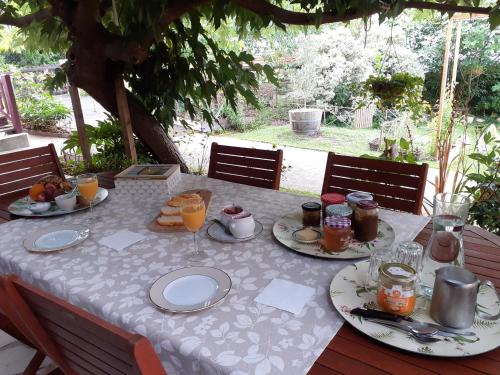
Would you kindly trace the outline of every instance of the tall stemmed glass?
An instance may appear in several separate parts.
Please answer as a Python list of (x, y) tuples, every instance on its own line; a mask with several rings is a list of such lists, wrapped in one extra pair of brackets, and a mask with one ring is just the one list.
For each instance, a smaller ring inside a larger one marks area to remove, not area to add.
[(206, 209), (204, 201), (199, 202), (201, 203), (189, 203), (181, 206), (180, 212), (184, 225), (189, 231), (193, 233), (194, 251), (191, 252), (185, 255), (185, 259), (193, 261), (207, 259), (207, 255), (204, 251), (200, 251), (198, 247), (196, 236), (197, 231), (204, 225), (206, 214)]
[(93, 222), (93, 205), (98, 189), (98, 182), (97, 175), (92, 173), (77, 175), (77, 185), (80, 195), (84, 198), (89, 201), (90, 205), (90, 218), (89, 221), (91, 226)]

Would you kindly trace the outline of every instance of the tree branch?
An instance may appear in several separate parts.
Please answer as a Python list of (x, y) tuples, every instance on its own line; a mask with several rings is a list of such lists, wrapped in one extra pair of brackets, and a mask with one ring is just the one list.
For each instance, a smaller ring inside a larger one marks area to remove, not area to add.
[[(298, 12), (287, 10), (263, 0), (232, 0), (232, 2), (255, 13), (265, 16), (269, 16), (274, 20), (285, 24), (306, 25), (313, 25), (337, 22), (343, 22), (368, 16), (387, 10), (379, 5), (370, 8), (361, 10), (347, 10), (344, 14), (323, 13), (321, 14)], [(444, 12), (477, 13), (480, 14), (487, 14), (491, 11), (491, 7), (475, 7), (417, 1), (408, 1), (401, 5), (406, 9), (423, 9), (438, 10)]]
[(175, 5), (165, 11), (161, 19), (161, 23), (166, 26), (173, 22), (177, 20), (186, 13), (202, 5), (211, 1), (212, 0), (185, 0), (181, 2), (174, 2)]
[(22, 28), (29, 25), (34, 22), (42, 21), (51, 17), (52, 17), (52, 8), (45, 8), (33, 13), (25, 16), (17, 17), (12, 17), (4, 14), (0, 15), (0, 24), (13, 26)]

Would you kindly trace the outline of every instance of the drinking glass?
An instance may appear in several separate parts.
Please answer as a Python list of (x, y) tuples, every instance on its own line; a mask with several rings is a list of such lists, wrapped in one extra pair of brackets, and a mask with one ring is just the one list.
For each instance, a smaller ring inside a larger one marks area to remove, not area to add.
[(468, 195), (464, 194), (441, 193), (434, 196), (433, 219), (433, 232), (424, 253), (420, 287), (427, 297), (431, 297), (435, 276), (435, 271), (442, 267), (451, 266), (464, 267), (464, 251), (462, 233), (472, 201)]
[(184, 225), (189, 231), (193, 233), (194, 252), (193, 251), (185, 256), (188, 260), (200, 260), (204, 259), (208, 256), (204, 251), (200, 251), (198, 247), (196, 236), (197, 231), (204, 225), (206, 214), (206, 209), (205, 204), (203, 201), (199, 203), (192, 203), (186, 204), (181, 207), (180, 212)]
[(369, 262), (369, 267), (367, 277), (367, 285), (372, 286), (377, 285), (378, 281), (379, 274), (379, 270), (380, 266), (393, 260), (394, 255), (391, 249), (387, 248), (376, 248), (372, 251)]
[(408, 265), (412, 267), (416, 272), (418, 278), (420, 278), (420, 274), (422, 270), (423, 252), (423, 246), (417, 242), (409, 241), (402, 241), (398, 246), (394, 254), (394, 261)]
[(93, 222), (93, 205), (98, 189), (98, 182), (97, 175), (92, 173), (77, 175), (77, 185), (80, 195), (84, 198), (89, 201), (90, 205), (90, 218), (89, 220), (91, 225)]

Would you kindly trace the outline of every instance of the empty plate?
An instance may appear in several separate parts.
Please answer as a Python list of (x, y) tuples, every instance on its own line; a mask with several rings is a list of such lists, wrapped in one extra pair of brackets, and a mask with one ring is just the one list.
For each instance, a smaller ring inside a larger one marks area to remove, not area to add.
[(221, 223), (213, 221), (207, 229), (207, 233), (209, 237), (217, 241), (225, 243), (235, 243), (247, 241), (252, 239), (258, 236), (263, 230), (263, 225), (259, 221), (255, 220), (255, 227), (253, 235), (245, 238), (236, 238), (231, 234), (226, 232), (225, 229)]
[(59, 225), (55, 228), (48, 228), (35, 232), (26, 238), (23, 243), (24, 247), (29, 251), (34, 252), (45, 253), (62, 250), (71, 247), (80, 243), (89, 237), (90, 229), (82, 225)]
[(209, 308), (220, 302), (227, 294), (231, 287), (231, 279), (227, 274), (219, 269), (210, 267), (198, 266), (184, 268), (173, 271), (161, 277), (154, 282), (150, 290), (150, 299), (158, 308), (171, 312), (193, 312)]

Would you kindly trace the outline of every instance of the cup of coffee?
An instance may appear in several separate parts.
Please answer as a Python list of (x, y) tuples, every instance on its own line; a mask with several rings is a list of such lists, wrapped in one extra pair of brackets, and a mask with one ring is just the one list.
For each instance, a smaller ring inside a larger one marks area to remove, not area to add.
[(242, 207), (240, 206), (234, 205), (230, 205), (232, 206), (227, 206), (222, 209), (221, 212), (220, 216), (220, 220), (225, 227), (229, 230), (229, 225), (232, 219), (239, 217), (244, 215), (244, 211)]
[(254, 234), (255, 225), (255, 221), (252, 214), (248, 213), (241, 216), (235, 217), (230, 221), (229, 225), (229, 229), (232, 235), (236, 238), (240, 239), (249, 237)]

